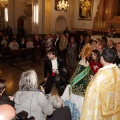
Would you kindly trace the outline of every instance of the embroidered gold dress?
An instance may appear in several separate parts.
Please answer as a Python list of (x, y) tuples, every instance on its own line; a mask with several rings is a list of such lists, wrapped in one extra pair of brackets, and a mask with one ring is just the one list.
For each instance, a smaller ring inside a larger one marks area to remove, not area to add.
[(80, 117), (80, 120), (120, 120), (120, 70), (115, 64), (111, 64), (99, 69), (99, 70), (96, 75), (95, 75), (93, 79), (89, 84), (86, 91), (85, 96), (84, 103), (83, 101), (82, 113)]

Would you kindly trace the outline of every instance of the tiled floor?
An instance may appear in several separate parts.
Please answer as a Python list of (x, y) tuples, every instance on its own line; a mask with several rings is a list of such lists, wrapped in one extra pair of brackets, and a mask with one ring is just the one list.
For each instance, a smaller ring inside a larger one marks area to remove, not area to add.
[[(5, 94), (10, 95), (14, 95), (14, 94), (18, 89), (19, 86), (18, 85), (20, 77), (23, 71), (30, 70), (32, 69), (35, 70), (38, 76), (38, 80), (39, 78), (38, 83), (39, 83), (44, 80), (43, 74), (44, 70), (43, 72), (44, 60), (46, 58), (42, 58), (41, 61), (41, 63), (39, 62), (28, 61), (16, 63), (15, 66), (11, 65), (8, 63), (4, 61), (1, 61), (0, 59), (0, 78), (4, 78), (5, 79), (7, 83), (6, 87)], [(52, 92), (52, 94), (57, 94), (57, 91), (55, 86), (54, 85)], [(74, 71), (70, 71), (71, 76), (73, 72)]]

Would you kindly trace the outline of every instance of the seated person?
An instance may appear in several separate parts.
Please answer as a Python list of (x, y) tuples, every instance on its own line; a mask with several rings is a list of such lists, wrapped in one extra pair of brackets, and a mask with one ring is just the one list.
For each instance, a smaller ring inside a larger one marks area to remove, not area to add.
[(26, 48), (34, 48), (33, 41), (32, 43), (31, 38), (28, 38), (28, 40), (26, 44)]
[(45, 94), (45, 93), (40, 90), (38, 90), (38, 86), (37, 81), (38, 83), (38, 78), (36, 72), (33, 70), (28, 70), (30, 71), (23, 72), (20, 79), (19, 84), (19, 90), (15, 93), (14, 98), (16, 112), (17, 114), (22, 111), (24, 110), (25, 111), (28, 113), (28, 118), (32, 117), (31, 116), (35, 117), (35, 120), (45, 120), (45, 115), (51, 115), (53, 113), (53, 109), (52, 105), (48, 99), (47, 98)]
[(19, 48), (22, 49), (26, 48), (26, 44), (25, 39), (26, 38), (22, 37), (19, 43)]
[(7, 41), (4, 35), (3, 38), (1, 42), (1, 46), (6, 47), (7, 47)]
[(63, 107), (63, 103), (62, 99), (58, 96), (55, 96), (55, 95), (51, 97), (50, 101), (52, 104), (54, 109), (55, 109), (52, 115), (47, 117), (47, 120), (72, 120), (71, 117), (71, 115), (69, 107), (65, 106), (66, 107)]
[(10, 41), (9, 48), (12, 50), (18, 50), (19, 48), (19, 46), (15, 39), (11, 42)]
[(0, 105), (0, 120), (14, 120), (16, 115), (15, 110), (13, 107), (7, 104), (3, 104), (5, 105)]

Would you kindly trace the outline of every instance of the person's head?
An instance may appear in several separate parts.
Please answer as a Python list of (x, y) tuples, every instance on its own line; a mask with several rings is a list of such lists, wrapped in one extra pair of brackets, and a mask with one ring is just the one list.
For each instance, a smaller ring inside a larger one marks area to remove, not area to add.
[(13, 39), (16, 39), (17, 37), (17, 35), (15, 33), (13, 36)]
[(35, 40), (38, 40), (38, 34), (35, 35)]
[(101, 51), (105, 48), (106, 48), (107, 43), (106, 45), (105, 41), (101, 40), (97, 42), (97, 50), (101, 53), (103, 52)]
[(60, 34), (58, 33), (56, 33), (56, 38), (59, 38)]
[(6, 104), (2, 104), (4, 105), (0, 105), (0, 120), (14, 120), (16, 115), (15, 109), (10, 105)]
[(49, 51), (48, 49), (47, 56), (49, 59), (54, 59), (57, 55), (57, 51), (54, 49), (50, 49)]
[(25, 38), (23, 36), (21, 39), (21, 42), (25, 42)]
[(62, 107), (63, 106), (63, 102), (61, 98), (59, 96), (53, 95), (50, 100), (51, 103), (54, 109), (57, 109)]
[(19, 90), (24, 90), (22, 91), (26, 90), (37, 89), (38, 88), (38, 84), (37, 81), (38, 83), (38, 78), (36, 72), (33, 70), (29, 70), (27, 71), (22, 73), (19, 83)]
[(86, 35), (85, 37), (85, 41), (87, 44), (90, 40), (90, 36)]
[(71, 42), (74, 43), (75, 43), (75, 37), (71, 37)]
[(97, 63), (100, 62), (100, 52), (97, 50), (93, 50), (92, 53), (92, 59), (96, 61)]
[(0, 92), (1, 96), (4, 91), (6, 86), (6, 81), (4, 79), (0, 79)]
[(66, 38), (66, 37), (63, 33), (61, 37), (64, 39)]
[(98, 41), (94, 40), (92, 42), (92, 49), (96, 49), (97, 47), (97, 42)]
[(114, 46), (114, 41), (112, 40), (108, 40), (107, 45), (109, 48)]
[(67, 33), (65, 34), (66, 38), (69, 38), (69, 33)]
[(120, 42), (118, 42), (116, 46), (117, 53), (118, 52), (120, 52)]
[(28, 38), (27, 42), (31, 42), (31, 38)]
[(67, 30), (68, 30), (68, 27), (64, 28)]
[(84, 40), (84, 36), (82, 35), (80, 35), (80, 41), (83, 41)]
[(105, 66), (105, 65), (113, 63), (116, 56), (116, 53), (113, 49), (109, 48), (104, 48), (101, 54), (101, 56), (100, 61), (103, 66)]
[(107, 40), (108, 41), (106, 36), (102, 36), (104, 37), (101, 37), (103, 41), (105, 41), (107, 45)]

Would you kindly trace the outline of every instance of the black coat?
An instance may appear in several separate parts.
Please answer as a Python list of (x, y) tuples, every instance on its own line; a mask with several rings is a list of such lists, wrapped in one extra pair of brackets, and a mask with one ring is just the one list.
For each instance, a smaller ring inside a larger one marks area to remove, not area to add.
[[(59, 51), (59, 49), (60, 37), (57, 41), (57, 43), (55, 39), (54, 43), (54, 46), (57, 51)], [(55, 43), (55, 41), (56, 42), (56, 46)]]
[(47, 117), (47, 120), (72, 120), (70, 110), (68, 106), (67, 106), (60, 108), (56, 109), (53, 113), (53, 115)]
[[(48, 73), (50, 75), (52, 75), (52, 63), (50, 59), (46, 58), (44, 66), (44, 78), (47, 78)], [(62, 58), (58, 57), (57, 58), (58, 70), (59, 72), (61, 68), (62, 69), (65, 65), (64, 60)]]

